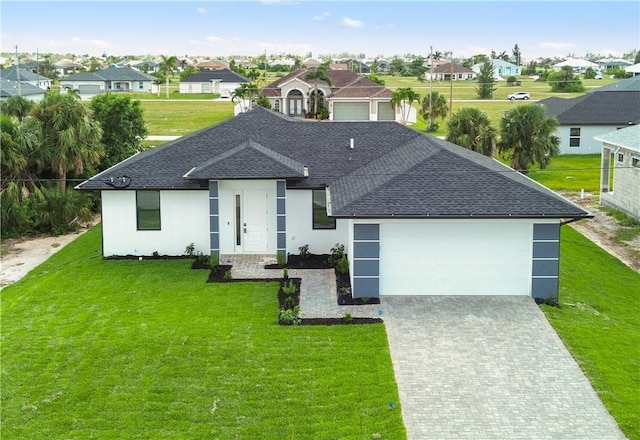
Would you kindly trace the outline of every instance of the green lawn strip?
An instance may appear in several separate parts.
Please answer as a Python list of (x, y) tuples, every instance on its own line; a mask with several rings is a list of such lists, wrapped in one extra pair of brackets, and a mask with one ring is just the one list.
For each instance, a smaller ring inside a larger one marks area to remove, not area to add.
[(5, 438), (179, 438), (368, 439), (379, 433), (385, 440), (406, 438), (399, 408), (390, 412), (388, 402), (399, 403), (384, 325), (282, 327), (277, 325), (277, 283), (250, 282), (222, 284), (205, 284), (206, 272), (190, 270), (188, 260), (103, 260), (100, 254), (100, 232), (98, 226), (78, 238), (24, 278), (2, 291), (2, 425)]
[(229, 102), (197, 101), (159, 101), (145, 101), (141, 102), (144, 113), (144, 118), (149, 135), (171, 135), (182, 136), (233, 117), (233, 103)]
[(587, 376), (607, 408), (628, 438), (634, 440), (640, 439), (640, 312), (640, 275), (569, 227), (565, 227), (562, 232), (560, 293), (559, 297), (560, 307), (541, 306), (543, 311)]
[(529, 173), (528, 176), (549, 188), (556, 190), (579, 191), (583, 189), (590, 192), (599, 193), (601, 158), (599, 154), (593, 154), (589, 155), (564, 155), (551, 158), (550, 162), (545, 170), (540, 170), (539, 166), (534, 166)]

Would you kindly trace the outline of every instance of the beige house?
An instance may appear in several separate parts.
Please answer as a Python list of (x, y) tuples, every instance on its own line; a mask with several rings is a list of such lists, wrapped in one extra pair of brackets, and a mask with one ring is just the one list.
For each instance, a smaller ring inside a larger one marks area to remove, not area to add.
[(601, 191), (600, 200), (601, 204), (621, 211), (628, 215), (640, 220), (640, 125), (635, 125), (617, 130), (595, 137), (595, 139), (602, 142)]

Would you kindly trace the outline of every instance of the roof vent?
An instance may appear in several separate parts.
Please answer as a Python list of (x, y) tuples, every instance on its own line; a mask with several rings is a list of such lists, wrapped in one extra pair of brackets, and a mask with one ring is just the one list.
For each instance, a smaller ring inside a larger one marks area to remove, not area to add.
[(354, 149), (354, 138), (351, 138), (350, 141), (350, 149)]
[(303, 169), (303, 175), (304, 177), (308, 177), (309, 175), (309, 170), (307, 166), (304, 166)]

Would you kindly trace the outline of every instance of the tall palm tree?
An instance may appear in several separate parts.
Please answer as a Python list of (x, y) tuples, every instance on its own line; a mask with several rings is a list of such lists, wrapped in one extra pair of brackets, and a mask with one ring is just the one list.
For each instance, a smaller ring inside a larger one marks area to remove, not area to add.
[(91, 115), (87, 107), (80, 101), (71, 95), (49, 92), (34, 110), (32, 115), (40, 121), (42, 128), (42, 146), (43, 156), (51, 167), (52, 171), (59, 177), (61, 190), (66, 190), (66, 181), (68, 172), (82, 173), (85, 169), (97, 164), (104, 155), (104, 147), (101, 142), (102, 136), (102, 129), (97, 121)]
[(318, 81), (324, 81), (331, 88), (332, 84), (327, 72), (327, 67), (324, 65), (320, 65), (314, 70), (307, 71), (305, 75), (305, 80), (310, 81), (308, 80), (313, 80), (313, 89), (312, 93), (314, 97), (314, 107), (312, 112), (317, 118), (318, 108)]
[(20, 121), (21, 121), (28, 115), (31, 110), (33, 106), (33, 102), (28, 100), (21, 96), (11, 96), (4, 101), (1, 102), (0, 110), (4, 113), (14, 116)]
[(476, 107), (463, 107), (454, 113), (448, 123), (448, 133), (446, 140), (466, 148), (477, 152), (487, 156), (493, 156), (497, 134), (497, 130), (493, 127), (487, 115)]
[(250, 106), (246, 104), (248, 100), (249, 101), (255, 96), (259, 95), (259, 90), (256, 84), (251, 82), (249, 83), (243, 83), (237, 88), (232, 92), (231, 96), (232, 102), (238, 101), (241, 106), (242, 113), (250, 109)]
[(31, 180), (29, 174), (29, 168), (36, 164), (39, 151), (41, 136), (40, 126), (37, 120), (31, 117), (26, 117), (20, 121), (16, 118), (7, 114), (0, 114), (0, 162), (2, 165), (0, 168), (0, 190), (5, 190), (8, 184), (15, 181), (17, 186), (24, 190), (26, 190)]
[(433, 131), (433, 127), (434, 119), (439, 118), (443, 118), (447, 116), (449, 108), (445, 97), (437, 92), (433, 92), (423, 98), (421, 108), (421, 116), (425, 119), (429, 119), (429, 124), (428, 131)]
[(169, 56), (161, 55), (162, 60), (159, 64), (159, 71), (164, 74), (166, 82), (166, 98), (169, 99), (169, 79), (172, 74), (176, 68), (178, 60), (176, 56)]
[(507, 154), (511, 159), (511, 167), (526, 174), (529, 167), (537, 162), (542, 170), (547, 166), (550, 158), (559, 154), (560, 139), (553, 134), (557, 130), (558, 124), (557, 119), (546, 114), (544, 107), (534, 104), (517, 106), (508, 112), (501, 118), (500, 129), (500, 137), (499, 150)]
[(402, 123), (406, 125), (410, 112), (411, 108), (414, 102), (419, 101), (420, 95), (411, 88), (409, 87), (399, 88), (394, 91), (391, 100), (391, 104), (396, 108), (401, 107)]

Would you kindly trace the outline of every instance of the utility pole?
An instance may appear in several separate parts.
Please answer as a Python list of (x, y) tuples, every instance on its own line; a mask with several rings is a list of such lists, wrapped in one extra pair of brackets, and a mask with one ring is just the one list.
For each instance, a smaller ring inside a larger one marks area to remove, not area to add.
[(429, 132), (433, 132), (433, 123), (432, 104), (433, 94), (432, 90), (433, 72), (433, 49), (431, 45), (430, 47), (430, 53), (429, 57), (430, 63), (430, 78), (429, 85), (430, 83), (429, 96), (429, 115), (430, 121), (429, 128)]
[(18, 94), (21, 98), (21, 88), (20, 71), (18, 53), (18, 47), (16, 44), (15, 48), (16, 66), (16, 71), (18, 87)]
[(452, 109), (453, 91), (453, 76), (454, 72), (453, 63), (453, 54), (451, 51), (450, 70), (450, 102), (449, 117), (449, 121), (451, 121), (452, 114), (453, 108)]

